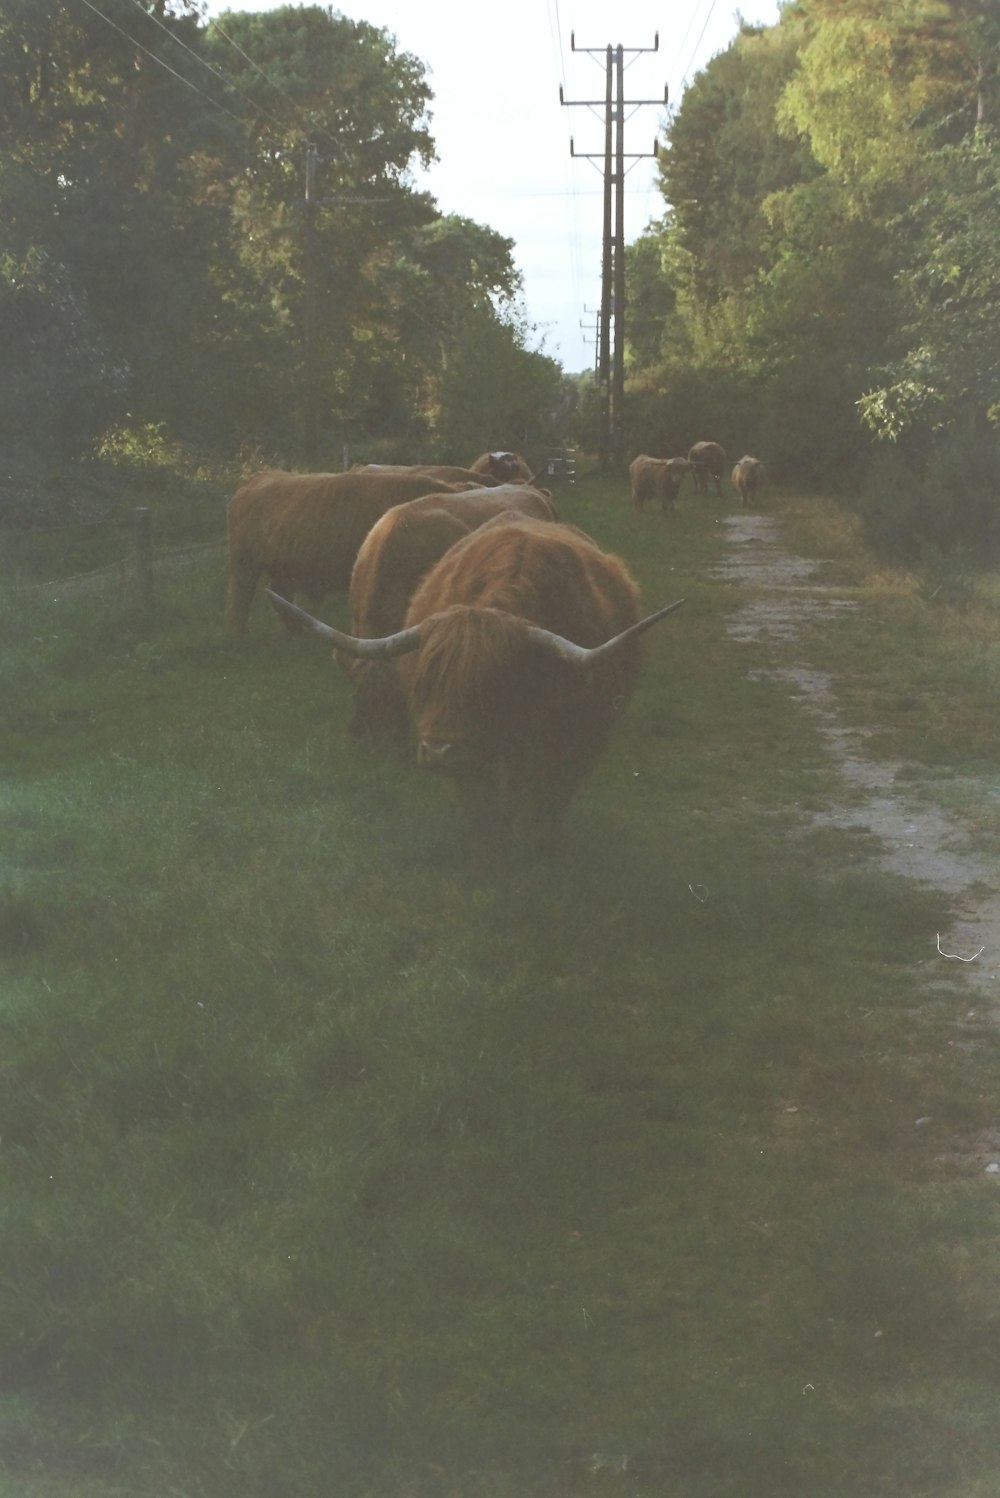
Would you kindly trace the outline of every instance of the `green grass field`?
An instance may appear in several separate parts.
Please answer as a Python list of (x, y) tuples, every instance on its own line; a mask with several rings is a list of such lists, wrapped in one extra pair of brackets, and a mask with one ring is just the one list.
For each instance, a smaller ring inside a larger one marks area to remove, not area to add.
[[(562, 856), (494, 868), (471, 854), (449, 786), (347, 739), (348, 687), (317, 640), (288, 637), (260, 602), (244, 642), (223, 634), (224, 559), (208, 554), (160, 580), (154, 623), (138, 629), (116, 592), (7, 593), (0, 921), (2, 1193), (0, 1484), (2, 1498), (925, 1498), (994, 1498), (1000, 1487), (999, 1183), (971, 1159), (972, 1143), (998, 1124), (1000, 1050), (995, 1026), (922, 962), (942, 898), (859, 863), (851, 836), (811, 828), (802, 808), (827, 806), (839, 791), (815, 726), (779, 683), (749, 678), (754, 652), (725, 633), (741, 588), (714, 580), (726, 502), (682, 503), (674, 520), (631, 513), (623, 484), (593, 478), (557, 495), (561, 513), (631, 561), (650, 609), (685, 595), (686, 608), (646, 638), (644, 675), (608, 752), (571, 809)], [(826, 670), (845, 673), (845, 713), (886, 727), (872, 749), (951, 771), (1000, 769), (996, 743), (997, 605), (989, 590), (961, 615), (874, 571), (846, 523), (819, 501), (765, 495), (794, 545), (833, 559), (862, 606), (811, 642)]]

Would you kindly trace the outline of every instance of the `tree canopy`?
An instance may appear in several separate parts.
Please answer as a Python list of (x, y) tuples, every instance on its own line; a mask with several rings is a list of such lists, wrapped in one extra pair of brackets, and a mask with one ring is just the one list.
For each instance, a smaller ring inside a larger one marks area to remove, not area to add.
[[(922, 461), (944, 444), (979, 439), (996, 451), (1000, 333), (1000, 125), (998, 97), (1000, 14), (991, 0), (788, 0), (773, 28), (747, 27), (695, 77), (676, 112), (660, 162), (665, 213), (629, 251), (632, 338), (629, 354), (634, 446), (641, 447), (654, 422), (671, 431), (670, 406), (698, 424), (698, 433), (766, 453), (775, 472), (800, 480), (860, 484), (880, 441)], [(662, 391), (667, 410), (657, 415), (652, 390)]]
[[(260, 14), (231, 10), (206, 23), (195, 0), (8, 0), (0, 14), (0, 310), (6, 335), (0, 348), (2, 403), (9, 441), (27, 449), (83, 453), (116, 424), (162, 422), (184, 440), (232, 449), (250, 445), (291, 459), (302, 456), (307, 408), (316, 410), (323, 449), (338, 453), (346, 440), (437, 453), (455, 436), (446, 398), (455, 367), (463, 367), (462, 402), (479, 447), (498, 442), (522, 421), (542, 441), (560, 379), (551, 361), (531, 347), (513, 244), (488, 226), (441, 215), (432, 197), (414, 187), (414, 169), (435, 159), (428, 110), (432, 96), (423, 61), (398, 49), (389, 32), (320, 5), (284, 5)], [(501, 381), (481, 363), (487, 352), (518, 373)], [(313, 317), (316, 358), (303, 356), (307, 317)], [(517, 388), (533, 390), (543, 403), (526, 414)]]

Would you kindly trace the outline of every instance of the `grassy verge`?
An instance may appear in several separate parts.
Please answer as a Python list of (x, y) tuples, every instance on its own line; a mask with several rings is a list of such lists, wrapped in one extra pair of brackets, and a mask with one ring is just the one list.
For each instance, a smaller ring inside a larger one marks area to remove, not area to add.
[[(817, 733), (779, 684), (747, 677), (753, 648), (733, 646), (723, 623), (742, 591), (710, 577), (723, 545), (718, 507), (633, 516), (621, 485), (592, 481), (559, 501), (562, 513), (632, 560), (650, 607), (686, 595), (687, 607), (648, 641), (643, 679), (610, 750), (572, 809), (566, 856), (537, 866), (492, 870), (471, 858), (448, 787), (346, 740), (347, 687), (318, 644), (285, 636), (261, 606), (245, 644), (223, 637), (221, 561), (209, 557), (161, 583), (155, 632), (138, 636), (113, 599), (38, 600), (10, 611), (3, 882), (0, 886), (4, 1253), (0, 1313), (4, 1354), (0, 1482), (2, 1497), (373, 1498), (876, 1498), (988, 1498), (997, 1485), (996, 1181), (963, 1161), (963, 1145), (994, 1126), (999, 1054), (993, 1031), (968, 1019), (962, 992), (924, 984), (914, 959), (942, 905), (908, 883), (853, 867), (847, 841), (807, 830), (800, 810), (837, 794)], [(855, 581), (881, 625), (875, 664), (847, 620), (824, 635), (825, 667), (857, 678), (852, 711), (879, 700), (870, 679), (896, 663), (895, 690), (924, 696), (927, 673), (955, 674), (947, 633), (928, 624), (921, 652), (904, 649), (928, 604), (869, 585)], [(831, 524), (821, 507), (775, 500), (804, 542)], [(961, 703), (966, 723), (985, 715), (972, 670)], [(939, 734), (934, 754), (960, 762), (958, 739)], [(842, 576), (860, 561), (845, 541)]]

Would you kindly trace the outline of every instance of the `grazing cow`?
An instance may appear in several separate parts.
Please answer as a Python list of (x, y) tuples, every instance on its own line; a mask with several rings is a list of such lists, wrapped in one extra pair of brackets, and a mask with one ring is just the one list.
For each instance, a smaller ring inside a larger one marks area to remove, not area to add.
[(420, 474), (454, 484), (461, 484), (469, 488), (477, 486), (484, 487), (495, 486), (506, 481), (489, 473), (476, 472), (471, 469), (452, 465), (357, 464), (352, 467), (351, 472), (379, 472), (383, 473)]
[(533, 477), (532, 471), (524, 459), (514, 452), (495, 451), (482, 454), (471, 465), (472, 472), (478, 476), (489, 475), (494, 482), (507, 483), (529, 483)]
[(750, 498), (764, 480), (765, 474), (764, 466), (761, 461), (747, 454), (733, 467), (731, 478), (733, 486), (741, 496), (742, 505), (746, 507)]
[(721, 496), (721, 483), (727, 467), (727, 456), (723, 447), (715, 442), (704, 441), (693, 444), (687, 455), (689, 460), (695, 465), (693, 471), (695, 494), (708, 494), (709, 479), (714, 477), (717, 495)]
[[(366, 639), (393, 634), (403, 627), (409, 603), (422, 578), (447, 550), (480, 526), (529, 516), (546, 522), (557, 519), (554, 507), (546, 492), (525, 486), (503, 485), (450, 494), (428, 495), (390, 509), (376, 522), (362, 544), (352, 572), (349, 590), (352, 634)], [(352, 682), (354, 698), (350, 732), (378, 743), (405, 743), (409, 718), (394, 661), (370, 660), (337, 650), (336, 659)]]
[(398, 658), (398, 668), (416, 732), (418, 764), (450, 774), (474, 833), (491, 847), (498, 839), (541, 850), (558, 845), (565, 811), (580, 780), (596, 760), (629, 695), (641, 663), (637, 636), (679, 605), (640, 619), (637, 587), (624, 563), (572, 526), (526, 518), (481, 527), (451, 548), (428, 573), (410, 603), (404, 629), (381, 639), (360, 640), (300, 616), (339, 649), (374, 658)]
[(297, 588), (315, 598), (347, 588), (358, 549), (374, 522), (390, 507), (431, 492), (453, 492), (456, 486), (435, 478), (409, 472), (303, 474), (268, 469), (252, 477), (232, 494), (227, 515), (230, 572), (226, 606), (227, 624), (238, 633), (245, 633), (258, 579), (266, 574), (274, 591), (292, 598)]
[(660, 459), (641, 454), (632, 461), (629, 469), (631, 493), (634, 507), (641, 511), (648, 500), (659, 497), (662, 513), (672, 512), (684, 475), (693, 471), (694, 466), (690, 460), (683, 458)]

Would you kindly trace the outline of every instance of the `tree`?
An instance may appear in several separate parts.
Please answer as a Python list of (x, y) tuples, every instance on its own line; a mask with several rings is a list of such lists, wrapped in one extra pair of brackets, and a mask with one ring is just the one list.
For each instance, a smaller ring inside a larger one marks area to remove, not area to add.
[(919, 230), (910, 263), (900, 277), (907, 296), (906, 351), (882, 371), (882, 382), (866, 391), (859, 403), (863, 422), (878, 435), (895, 440), (912, 430), (975, 432), (1000, 425), (1000, 245), (995, 228), (1000, 221), (1000, 135), (982, 127), (961, 143), (943, 148), (931, 161), (931, 184), (914, 209), (913, 220)]
[(670, 129), (668, 145), (660, 156), (661, 188), (669, 210), (664, 225), (665, 250), (681, 311), (698, 356), (740, 361), (748, 306), (761, 267), (771, 263), (770, 228), (763, 206), (769, 195), (815, 177), (818, 168), (804, 142), (780, 131), (775, 116), (776, 103), (797, 62), (806, 23), (784, 14), (781, 25), (764, 31), (744, 27), (728, 49), (711, 60), (686, 91)]
[[(197, 0), (105, 0), (96, 8), (74, 0), (9, 0), (0, 14), (0, 298), (7, 335), (0, 354), (4, 410), (26, 444), (85, 451), (107, 425), (164, 423), (189, 441), (231, 446), (247, 443), (289, 460), (301, 455), (306, 406), (317, 411), (325, 444), (339, 456), (341, 439), (377, 433), (403, 447), (442, 443), (455, 430), (519, 427), (512, 386), (548, 401), (551, 361), (529, 348), (512, 243), (486, 226), (440, 214), (429, 195), (415, 191), (410, 169), (434, 155), (426, 110), (431, 97), (423, 63), (397, 48), (388, 32), (317, 5), (286, 5), (262, 14), (229, 12), (204, 25)], [(309, 370), (303, 357), (307, 301), (316, 333)], [(444, 410), (453, 398), (469, 419)]]

